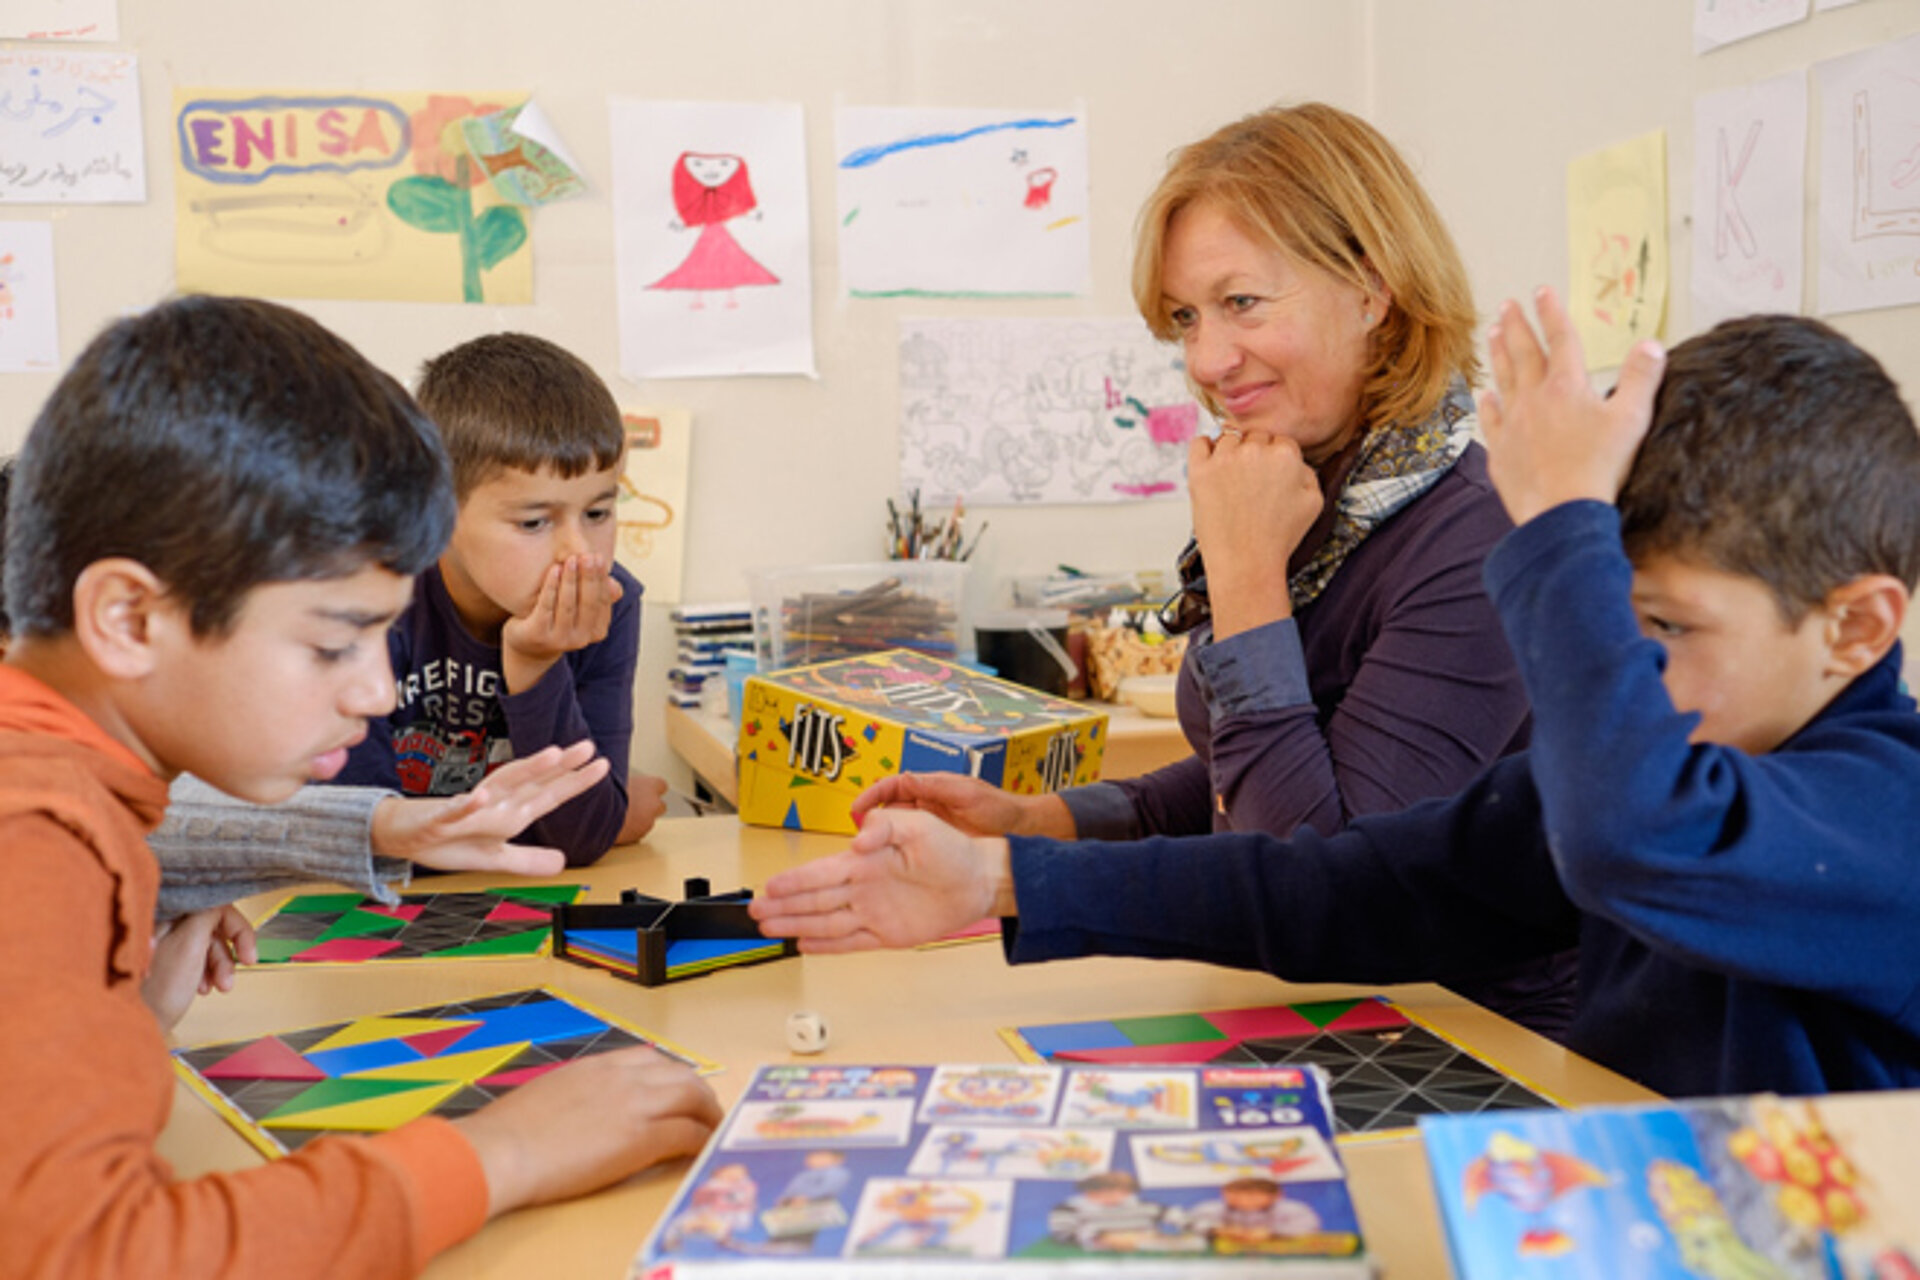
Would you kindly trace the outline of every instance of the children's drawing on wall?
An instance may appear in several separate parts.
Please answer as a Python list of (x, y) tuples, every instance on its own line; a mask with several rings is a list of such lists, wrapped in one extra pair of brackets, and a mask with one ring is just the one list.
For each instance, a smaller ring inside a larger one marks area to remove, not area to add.
[(970, 505), (1127, 502), (1183, 496), (1188, 443), (1200, 428), (1200, 406), (1191, 398), (1178, 349), (1157, 342), (1137, 320), (903, 319), (900, 333), (901, 485), (939, 504), (962, 498)]
[(617, 560), (643, 583), (649, 603), (678, 604), (682, 597), (691, 413), (682, 409), (640, 409), (623, 413), (629, 443), (616, 513), (619, 530), (616, 549)]
[(803, 112), (798, 105), (615, 101), (610, 104), (614, 166), (613, 189), (622, 371), (628, 378), (719, 376), (743, 374), (814, 374), (808, 209)]
[(470, 116), (460, 122), (463, 144), (502, 200), (524, 207), (536, 207), (579, 195), (586, 189), (578, 165), (548, 117), (536, 101), (530, 100), (521, 105), (486, 114)]
[(962, 109), (846, 107), (836, 113), (836, 174), (843, 287), (854, 297), (1075, 296), (1089, 291), (1090, 238), (1085, 110), (1017, 112)]
[(1569, 224), (1570, 309), (1584, 345), (1589, 369), (1617, 367), (1632, 344), (1663, 333), (1669, 259), (1666, 235), (1665, 131), (1657, 131), (1575, 159), (1568, 165), (1567, 188)]
[(1725, 318), (1752, 313), (1800, 311), (1803, 279), (1804, 164), (1807, 109), (1806, 73), (1796, 71), (1761, 82), (1695, 98), (1694, 116), (1691, 328), (1702, 332)]
[(323, 95), (183, 90), (176, 92), (176, 269), (181, 289), (280, 296), (512, 304), (532, 301), (532, 271), (528, 213), (499, 194), (489, 179), (488, 161), (470, 150), (464, 125), (520, 103), (439, 93)]
[(0, 372), (54, 372), (59, 366), (52, 228), (50, 222), (0, 221)]
[(137, 60), (130, 54), (63, 51), (31, 47), (0, 51), (0, 204), (71, 204), (142, 203), (146, 197), (142, 118)]
[(8, 0), (0, 9), (0, 39), (63, 41), (111, 41), (119, 39), (117, 0)]
[(737, 308), (736, 289), (778, 285), (781, 280), (747, 253), (726, 227), (729, 220), (760, 216), (745, 158), (737, 155), (685, 153), (677, 158), (671, 179), (676, 219), (671, 229), (698, 232), (695, 240), (680, 264), (647, 288), (688, 293), (693, 311), (705, 308), (709, 296), (719, 295), (727, 308)]
[(1698, 54), (1781, 27), (1804, 20), (1810, 11), (1810, 0), (1694, 0), (1694, 52)]
[(1920, 35), (1892, 43), (1816, 65), (1820, 103), (1819, 253), (1818, 308), (1822, 314), (1920, 303)]

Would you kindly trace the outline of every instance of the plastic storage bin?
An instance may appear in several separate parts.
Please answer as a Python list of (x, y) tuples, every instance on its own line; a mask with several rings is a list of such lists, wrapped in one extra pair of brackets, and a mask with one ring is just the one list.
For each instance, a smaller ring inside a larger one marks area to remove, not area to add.
[(958, 658), (970, 635), (962, 616), (967, 567), (963, 562), (905, 560), (768, 569), (749, 573), (757, 651), (762, 672), (829, 661), (903, 647), (950, 660)]

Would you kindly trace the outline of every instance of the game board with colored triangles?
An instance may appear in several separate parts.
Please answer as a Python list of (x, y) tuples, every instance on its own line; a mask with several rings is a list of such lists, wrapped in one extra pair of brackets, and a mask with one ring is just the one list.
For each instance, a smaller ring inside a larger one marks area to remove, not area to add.
[(1383, 996), (1357, 999), (1006, 1028), (1000, 1035), (1023, 1060), (1064, 1063), (1249, 1065), (1311, 1062), (1324, 1068), (1330, 1079), (1336, 1132), (1343, 1137), (1404, 1132), (1425, 1114), (1470, 1114), (1503, 1109), (1557, 1107), (1560, 1103), (1413, 1018)]
[(406, 894), (393, 906), (350, 892), (298, 894), (288, 898), (255, 928), (262, 965), (334, 963), (433, 959), (532, 957), (543, 953), (551, 940), (551, 906), (575, 901), (585, 889), (580, 885), (524, 884), (464, 892)]
[(284, 1154), (328, 1133), (378, 1133), (428, 1114), (452, 1118), (470, 1113), (526, 1081), (573, 1060), (621, 1048), (648, 1044), (709, 1074), (720, 1067), (549, 988), (536, 988), (175, 1051), (177, 1073), (258, 1148), (268, 1155)]

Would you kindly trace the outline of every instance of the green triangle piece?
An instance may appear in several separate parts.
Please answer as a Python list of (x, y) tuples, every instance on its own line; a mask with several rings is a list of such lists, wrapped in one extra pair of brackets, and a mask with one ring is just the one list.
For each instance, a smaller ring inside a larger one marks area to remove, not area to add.
[(1292, 1011), (1318, 1028), (1324, 1028), (1363, 1002), (1362, 998), (1302, 1003), (1290, 1006)]
[(345, 913), (336, 921), (315, 941), (322, 942), (345, 937), (355, 937), (385, 933), (396, 933), (409, 922), (395, 917), (362, 910), (353, 910)]
[(298, 895), (289, 899), (279, 910), (278, 914), (325, 914), (350, 910), (358, 906), (365, 900), (364, 895), (356, 893)]
[(815, 784), (812, 778), (797, 774), (791, 774), (788, 779), (789, 789), (795, 789), (814, 786)]
[(301, 939), (267, 938), (257, 938), (259, 962), (263, 964), (286, 963), (300, 952), (313, 945), (312, 941)]
[(504, 934), (492, 938), (428, 952), (429, 958), (448, 958), (468, 956), (537, 955), (550, 937), (548, 930), (536, 928), (520, 932)]
[(272, 1121), (319, 1109), (431, 1087), (435, 1081), (335, 1078), (316, 1083), (264, 1117), (262, 1121)]
[(1135, 1045), (1158, 1045), (1224, 1041), (1227, 1037), (1200, 1014), (1195, 1013), (1133, 1018), (1113, 1019), (1114, 1025)]
[(519, 887), (490, 889), (488, 892), (510, 899), (547, 904), (554, 903), (573, 903), (586, 888), (582, 885), (563, 884), (559, 885), (538, 885)]

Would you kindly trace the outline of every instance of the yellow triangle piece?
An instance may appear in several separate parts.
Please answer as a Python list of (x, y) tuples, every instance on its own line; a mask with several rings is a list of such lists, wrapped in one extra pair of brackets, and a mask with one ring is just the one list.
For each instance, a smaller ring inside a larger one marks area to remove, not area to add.
[(429, 1113), (442, 1102), (467, 1086), (456, 1081), (299, 1113), (277, 1120), (262, 1120), (263, 1126), (271, 1129), (385, 1132)]
[(461, 1027), (479, 1026), (479, 1020), (370, 1017), (350, 1023), (334, 1035), (306, 1049), (308, 1054), (390, 1039)]
[(474, 1082), (497, 1071), (502, 1065), (517, 1056), (528, 1047), (524, 1041), (415, 1061), (392, 1066), (349, 1073), (349, 1079), (370, 1079)]

